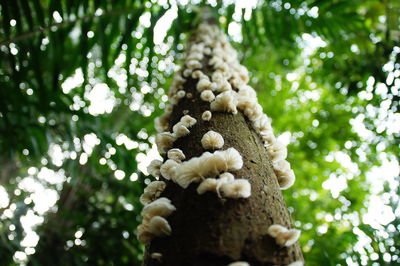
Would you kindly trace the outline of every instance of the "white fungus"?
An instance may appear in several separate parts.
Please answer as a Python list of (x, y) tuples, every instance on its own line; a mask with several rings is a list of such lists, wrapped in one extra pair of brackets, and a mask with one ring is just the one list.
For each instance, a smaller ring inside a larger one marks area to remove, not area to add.
[(185, 97), (186, 93), (184, 90), (179, 90), (177, 93), (177, 97), (180, 99), (184, 97)]
[(158, 160), (156, 159), (151, 161), (147, 168), (147, 172), (151, 175), (155, 177), (159, 177), (160, 175), (160, 168), (163, 163), (161, 160)]
[(224, 183), (221, 186), (221, 191), (225, 197), (232, 198), (247, 198), (251, 196), (251, 186), (248, 180), (246, 179), (236, 179), (230, 182)]
[(278, 182), (280, 186), (280, 189), (284, 190), (287, 189), (293, 185), (295, 181), (295, 175), (293, 171), (293, 170), (290, 169), (290, 170), (282, 174), (278, 175), (277, 176)]
[(297, 261), (293, 262), (287, 265), (288, 266), (303, 266), (304, 264), (304, 262), (302, 261)]
[(143, 220), (141, 224), (137, 227), (137, 236), (139, 241), (145, 244), (149, 243), (154, 237), (159, 237), (169, 235), (171, 234), (171, 228), (168, 222), (165, 218), (169, 216), (172, 212), (176, 210), (175, 206), (171, 202), (168, 198), (162, 197), (157, 199), (150, 203), (146, 204), (141, 213)]
[(218, 94), (214, 101), (212, 101), (210, 106), (212, 111), (217, 111), (228, 112), (234, 114), (238, 113), (237, 112), (237, 108), (236, 107), (238, 102), (233, 91), (228, 91)]
[(271, 157), (271, 160), (274, 161), (278, 161), (286, 159), (287, 155), (287, 151), (286, 146), (282, 143), (278, 141), (276, 141), (267, 149)]
[(224, 151), (216, 151), (215, 154), (222, 157), (224, 160), (226, 164), (226, 170), (238, 170), (243, 167), (243, 162), (242, 158), (240, 154), (236, 149), (231, 147)]
[(202, 119), (205, 121), (210, 121), (212, 117), (212, 113), (211, 112), (207, 110), (208, 111), (204, 111), (202, 114)]
[(168, 158), (177, 161), (175, 162), (180, 162), (186, 158), (182, 150), (181, 150), (177, 148), (173, 148), (175, 149), (170, 149), (167, 153)]
[(168, 180), (170, 180), (174, 178), (176, 173), (176, 169), (179, 164), (174, 160), (170, 159), (168, 159), (160, 168), (160, 172), (163, 177)]
[[(214, 177), (225, 171), (233, 171), (238, 170), (242, 167), (243, 163), (242, 157), (237, 150), (233, 148), (228, 148), (230, 149), (216, 151), (213, 153), (207, 152), (203, 153), (200, 157), (194, 157), (189, 160), (182, 163), (176, 166), (175, 173), (175, 177), (171, 177), (171, 179), (182, 187), (186, 188), (193, 182), (199, 182), (206, 178)], [(163, 169), (161, 167), (161, 174)]]
[(299, 238), (300, 234), (300, 230), (294, 229), (288, 229), (282, 225), (274, 224), (275, 225), (271, 225), (268, 229), (268, 234), (275, 238), (276, 241), (278, 245), (283, 246), (290, 246), (294, 244)]
[(208, 80), (210, 79), (204, 77), (204, 76), (202, 77), (201, 77), (196, 86), (197, 90), (200, 92), (204, 91), (205, 90), (211, 90), (212, 88), (212, 83)]
[(163, 154), (172, 147), (173, 143), (176, 139), (176, 137), (172, 134), (169, 132), (163, 132), (156, 135), (156, 139), (155, 140), (159, 153)]
[(197, 189), (197, 193), (201, 195), (208, 191), (217, 192), (218, 180), (213, 178), (208, 178), (204, 180), (200, 183), (200, 184)]
[(157, 216), (168, 217), (172, 212), (176, 210), (175, 206), (174, 206), (168, 198), (162, 197), (161, 197), (150, 203), (145, 205), (143, 209), (142, 210), (141, 214), (146, 220), (150, 220), (153, 216)]
[(250, 266), (250, 264), (244, 261), (236, 261), (238, 262), (233, 262), (228, 265), (229, 266)]
[(152, 252), (150, 256), (152, 260), (153, 259), (158, 261), (161, 261), (162, 257), (162, 253), (157, 252), (153, 252), (153, 254)]
[(202, 100), (208, 102), (212, 102), (215, 98), (215, 96), (212, 91), (208, 90), (204, 90), (206, 91), (202, 91), (200, 96)]
[(137, 237), (139, 241), (140, 242), (144, 244), (148, 244), (155, 236), (149, 232), (147, 230), (148, 227), (143, 224), (142, 224), (138, 226), (137, 229), (138, 230)]
[(188, 69), (190, 68), (186, 69), (183, 71), (183, 76), (185, 77), (189, 77), (191, 75), (192, 71), (192, 69)]
[(154, 235), (159, 237), (162, 236), (166, 236), (171, 234), (171, 228), (167, 220), (164, 218), (160, 216), (154, 216), (149, 220), (148, 224), (148, 228), (147, 231)]
[(164, 190), (166, 186), (166, 183), (163, 181), (154, 181), (150, 183), (149, 183), (146, 188), (145, 188), (143, 193), (140, 198), (140, 202), (145, 205), (146, 204), (148, 204), (152, 202), (158, 198)]
[(204, 149), (208, 149), (213, 150), (222, 148), (224, 144), (224, 140), (222, 136), (222, 135), (217, 132), (211, 130), (206, 133), (203, 136), (201, 140), (202, 146)]
[(183, 137), (189, 134), (190, 132), (190, 130), (186, 127), (184, 123), (180, 122), (179, 122), (173, 126), (173, 132), (175, 137), (178, 138)]
[(197, 120), (189, 115), (188, 116), (187, 114), (182, 117), (181, 116), (180, 122), (188, 128), (189, 128), (196, 124)]
[(220, 192), (220, 190), (221, 186), (234, 180), (234, 176), (230, 173), (227, 172), (225, 173), (220, 174), (218, 179), (212, 178), (207, 178), (201, 182), (197, 189), (198, 194), (203, 194), (208, 191), (217, 193), (219, 197), (221, 197)]
[(164, 113), (164, 114), (158, 117), (154, 120), (155, 124), (155, 128), (158, 133), (160, 133), (168, 130), (169, 124), (170, 113)]
[(202, 70), (195, 70), (194, 72), (193, 70), (192, 77), (192, 78), (197, 79), (199, 79), (203, 77), (204, 76), (206, 75), (202, 72), (200, 71)]

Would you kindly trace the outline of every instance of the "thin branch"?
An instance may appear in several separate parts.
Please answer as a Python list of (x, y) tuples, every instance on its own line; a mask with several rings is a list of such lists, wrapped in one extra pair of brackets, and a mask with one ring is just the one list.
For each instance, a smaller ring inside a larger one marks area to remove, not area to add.
[(118, 15), (131, 12), (137, 10), (137, 8), (131, 8), (127, 9), (122, 9), (112, 10), (104, 13), (100, 15), (90, 14), (92, 15), (87, 15), (72, 21), (67, 21), (50, 25), (46, 27), (40, 27), (32, 31), (21, 34), (10, 39), (6, 40), (0, 42), (0, 47), (3, 46), (8, 45), (8, 44), (17, 42), (24, 39), (43, 32), (48, 31), (55, 27), (56, 28), (63, 27), (72, 24), (74, 24), (80, 21), (83, 21), (98, 17), (101, 17), (114, 15)]

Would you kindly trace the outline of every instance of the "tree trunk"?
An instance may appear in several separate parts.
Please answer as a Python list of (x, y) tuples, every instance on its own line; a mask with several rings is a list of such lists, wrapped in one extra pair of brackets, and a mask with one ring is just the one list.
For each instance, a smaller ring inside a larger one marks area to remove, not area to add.
[[(267, 233), (270, 225), (279, 224), (291, 229), (291, 220), (281, 192), (279, 184), (264, 144), (259, 134), (255, 131), (249, 118), (240, 111), (236, 114), (213, 111), (211, 121), (205, 121), (201, 118), (204, 111), (210, 110), (210, 103), (201, 99), (200, 94), (196, 87), (198, 80), (188, 76), (182, 86), (184, 91), (193, 97), (184, 97), (174, 106), (169, 119), (169, 131), (177, 123), (184, 114), (188, 114), (196, 119), (197, 123), (190, 129), (189, 135), (179, 138), (173, 143), (173, 147), (181, 149), (186, 156), (186, 160), (202, 155), (206, 151), (201, 144), (201, 140), (204, 134), (210, 130), (220, 133), (224, 139), (223, 151), (233, 146), (240, 153), (243, 159), (243, 167), (237, 171), (230, 171), (238, 179), (247, 179), (251, 185), (251, 196), (247, 198), (232, 198), (220, 197), (215, 193), (208, 192), (200, 195), (195, 191), (200, 183), (192, 183), (188, 188), (184, 189), (172, 181), (161, 178), (167, 185), (161, 196), (169, 198), (176, 209), (167, 219), (172, 229), (170, 236), (154, 238), (146, 247), (143, 265), (149, 266), (156, 265), (186, 266), (193, 265), (222, 266), (237, 261), (247, 261), (251, 266), (262, 265), (284, 265), (303, 260), (302, 254), (298, 244), (287, 247), (279, 246), (274, 239)], [(201, 62), (201, 71), (211, 77), (214, 68), (210, 66), (211, 55), (205, 55)], [(202, 32), (194, 33), (189, 44), (196, 43)], [(162, 253), (162, 258), (154, 258), (153, 253)], [(236, 86), (232, 85), (233, 90), (237, 90)]]

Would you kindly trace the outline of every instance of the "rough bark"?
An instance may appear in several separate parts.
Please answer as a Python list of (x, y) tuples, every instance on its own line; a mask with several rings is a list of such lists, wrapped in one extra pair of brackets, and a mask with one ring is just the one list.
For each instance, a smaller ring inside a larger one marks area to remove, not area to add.
[[(161, 196), (169, 198), (177, 209), (168, 219), (172, 229), (172, 236), (152, 239), (151, 244), (147, 245), (143, 264), (147, 266), (160, 265), (187, 266), (192, 265), (223, 266), (235, 261), (247, 261), (251, 266), (264, 265), (286, 265), (299, 260), (303, 261), (302, 253), (298, 244), (288, 247), (281, 247), (276, 244), (275, 240), (266, 233), (271, 224), (281, 224), (291, 229), (291, 220), (278, 183), (266, 150), (259, 136), (252, 128), (250, 121), (239, 111), (236, 115), (220, 112), (214, 112), (211, 120), (207, 122), (201, 119), (202, 112), (209, 110), (210, 104), (201, 100), (200, 95), (196, 88), (196, 80), (189, 77), (184, 86), (185, 91), (193, 94), (193, 98), (189, 99), (185, 97), (174, 107), (170, 120), (171, 127), (188, 111), (189, 115), (197, 119), (197, 123), (190, 129), (190, 134), (177, 140), (174, 144), (174, 148), (180, 148), (188, 158), (199, 156), (205, 151), (201, 145), (201, 138), (207, 131), (212, 130), (220, 133), (225, 141), (223, 149), (233, 147), (239, 151), (243, 158), (244, 164), (241, 170), (232, 173), (238, 178), (248, 179), (252, 188), (252, 195), (246, 199), (235, 199), (219, 198), (216, 193), (208, 192), (200, 196), (196, 191), (198, 184), (191, 184), (186, 190), (171, 181), (166, 180), (167, 186)], [(162, 253), (162, 259), (158, 260), (150, 258), (153, 252)], [(207, 73), (212, 69), (201, 69)]]

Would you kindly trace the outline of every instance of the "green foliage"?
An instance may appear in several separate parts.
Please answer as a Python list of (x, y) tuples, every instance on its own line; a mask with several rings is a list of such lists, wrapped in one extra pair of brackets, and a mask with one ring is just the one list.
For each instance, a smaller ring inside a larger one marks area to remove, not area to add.
[[(14, 265), (26, 260), (32, 265), (110, 265), (139, 265), (144, 247), (136, 241), (135, 231), (141, 208), (138, 198), (149, 178), (141, 172), (153, 143), (153, 119), (161, 113), (165, 105), (165, 94), (176, 65), (179, 65), (187, 36), (200, 20), (202, 7), (211, 5), (204, 0), (198, 5), (159, 4), (154, 1), (1, 1), (0, 59), (0, 189), (5, 188), (8, 200), (0, 203), (0, 261), (5, 265)], [(242, 31), (231, 36), (243, 62), (251, 72), (251, 84), (255, 87), (264, 110), (272, 119), (275, 131), (289, 141), (289, 159), (295, 171), (297, 180), (295, 186), (283, 193), (296, 224), (302, 231), (301, 243), (308, 265), (367, 264), (399, 264), (399, 181), (390, 178), (399, 174), (376, 168), (382, 165), (395, 171), (398, 167), (399, 133), (394, 125), (398, 121), (399, 77), (399, 18), (395, 16), (398, 4), (390, 1), (362, 0), (302, 1), (260, 1), (254, 9), (241, 9), (233, 4), (219, 2), (212, 10), (224, 30), (231, 34), (237, 25)], [(380, 224), (366, 219), (370, 207), (378, 199), (390, 218)], [(176, 14), (162, 41), (155, 40), (161, 29), (156, 27), (172, 14)], [(26, 238), (36, 239), (25, 219), (40, 219), (32, 228), (41, 238), (28, 244)], [(370, 174), (378, 169), (383, 172), (378, 181), (373, 181)], [(360, 134), (360, 125), (364, 125), (364, 134)], [(99, 102), (106, 106), (95, 106)]]

